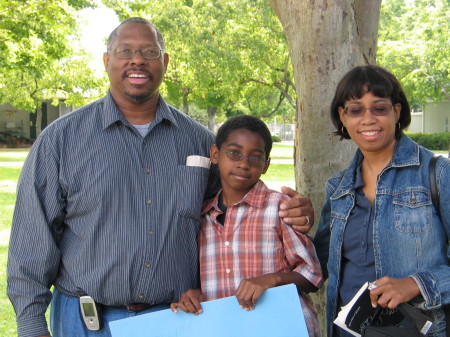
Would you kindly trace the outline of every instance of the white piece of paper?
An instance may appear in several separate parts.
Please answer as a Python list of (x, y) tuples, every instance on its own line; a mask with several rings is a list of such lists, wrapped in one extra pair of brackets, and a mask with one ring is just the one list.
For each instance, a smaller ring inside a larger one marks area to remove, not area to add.
[(197, 155), (190, 155), (192, 156), (188, 156), (186, 160), (186, 166), (202, 167), (208, 169), (210, 168), (211, 163), (209, 158)]

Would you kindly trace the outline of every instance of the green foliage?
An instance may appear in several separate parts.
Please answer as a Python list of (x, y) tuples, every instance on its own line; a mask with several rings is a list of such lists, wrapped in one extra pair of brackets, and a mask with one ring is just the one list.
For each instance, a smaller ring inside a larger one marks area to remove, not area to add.
[(37, 111), (44, 100), (52, 100), (56, 101), (60, 98), (67, 98), (67, 104), (81, 105), (90, 99), (97, 97), (105, 92), (106, 79), (97, 79), (89, 68), (87, 55), (78, 44), (78, 37), (77, 10), (87, 6), (91, 6), (93, 1), (43, 0), (31, 0), (27, 1), (11, 0), (2, 0), (0, 6), (0, 103), (11, 103), (14, 107), (32, 112)]
[[(181, 0), (125, 2), (120, 0), (112, 1), (103, 0), (105, 5), (115, 10), (121, 20), (131, 16), (139, 16), (146, 17), (160, 29), (166, 40), (167, 52), (170, 56), (169, 68), (166, 77), (166, 90), (164, 94), (170, 102), (180, 108), (194, 105), (205, 110), (209, 107), (218, 108), (218, 113), (223, 116), (226, 112), (239, 110), (243, 113), (257, 115), (269, 114), (279, 103), (278, 113), (293, 115), (295, 111), (289, 101), (295, 103), (295, 92), (292, 82), (292, 72), (289, 60), (287, 43), (280, 24), (266, 0)], [(279, 104), (281, 93), (290, 100), (285, 99)]]
[(450, 132), (443, 132), (441, 133), (435, 133), (431, 134), (427, 133), (407, 133), (407, 135), (420, 145), (428, 149), (433, 150), (449, 151), (450, 147)]
[(400, 80), (408, 98), (414, 107), (422, 107), (428, 98), (436, 102), (450, 99), (450, 7), (448, 0), (385, 0), (382, 4), (379, 32), (377, 61), (381, 65), (391, 70)]
[(272, 141), (275, 142), (281, 142), (281, 138), (278, 136), (274, 135), (270, 136), (272, 137)]

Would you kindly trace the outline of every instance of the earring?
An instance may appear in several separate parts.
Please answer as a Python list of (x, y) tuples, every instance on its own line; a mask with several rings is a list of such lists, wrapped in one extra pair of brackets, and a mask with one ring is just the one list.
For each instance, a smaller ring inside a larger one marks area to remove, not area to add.
[(347, 136), (348, 134), (348, 133), (345, 127), (343, 126), (342, 125), (341, 130), (342, 135), (343, 135)]
[(398, 130), (400, 130), (401, 129), (401, 125), (399, 121), (396, 125)]

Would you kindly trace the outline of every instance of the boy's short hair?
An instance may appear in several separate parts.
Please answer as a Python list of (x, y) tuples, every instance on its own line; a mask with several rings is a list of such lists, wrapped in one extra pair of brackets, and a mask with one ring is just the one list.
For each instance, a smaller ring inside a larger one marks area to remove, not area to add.
[(227, 139), (230, 133), (235, 130), (240, 129), (245, 129), (254, 133), (259, 134), (262, 138), (265, 144), (264, 148), (266, 159), (268, 159), (272, 148), (272, 139), (271, 134), (266, 124), (260, 119), (254, 116), (248, 115), (239, 115), (229, 119), (219, 128), (217, 133), (215, 145), (220, 149), (222, 145)]

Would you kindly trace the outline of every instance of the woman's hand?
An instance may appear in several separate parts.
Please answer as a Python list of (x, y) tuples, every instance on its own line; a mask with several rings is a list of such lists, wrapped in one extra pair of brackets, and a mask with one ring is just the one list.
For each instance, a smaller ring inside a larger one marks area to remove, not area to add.
[(174, 313), (178, 313), (177, 307), (178, 308), (187, 313), (192, 313), (196, 315), (203, 313), (200, 301), (201, 303), (203, 300), (203, 296), (200, 289), (190, 289), (182, 294), (182, 295), (178, 302), (171, 303), (170, 308)]
[(371, 302), (373, 307), (377, 307), (378, 305), (384, 308), (395, 309), (398, 305), (409, 301), (420, 294), (420, 290), (415, 280), (412, 277), (404, 278), (383, 277), (373, 283), (377, 286), (370, 291)]
[(280, 208), (279, 215), (283, 220), (286, 224), (292, 225), (293, 230), (303, 233), (308, 233), (314, 223), (314, 210), (310, 199), (300, 194), (294, 190), (288, 187), (282, 187), (282, 193), (292, 198), (280, 204)]

